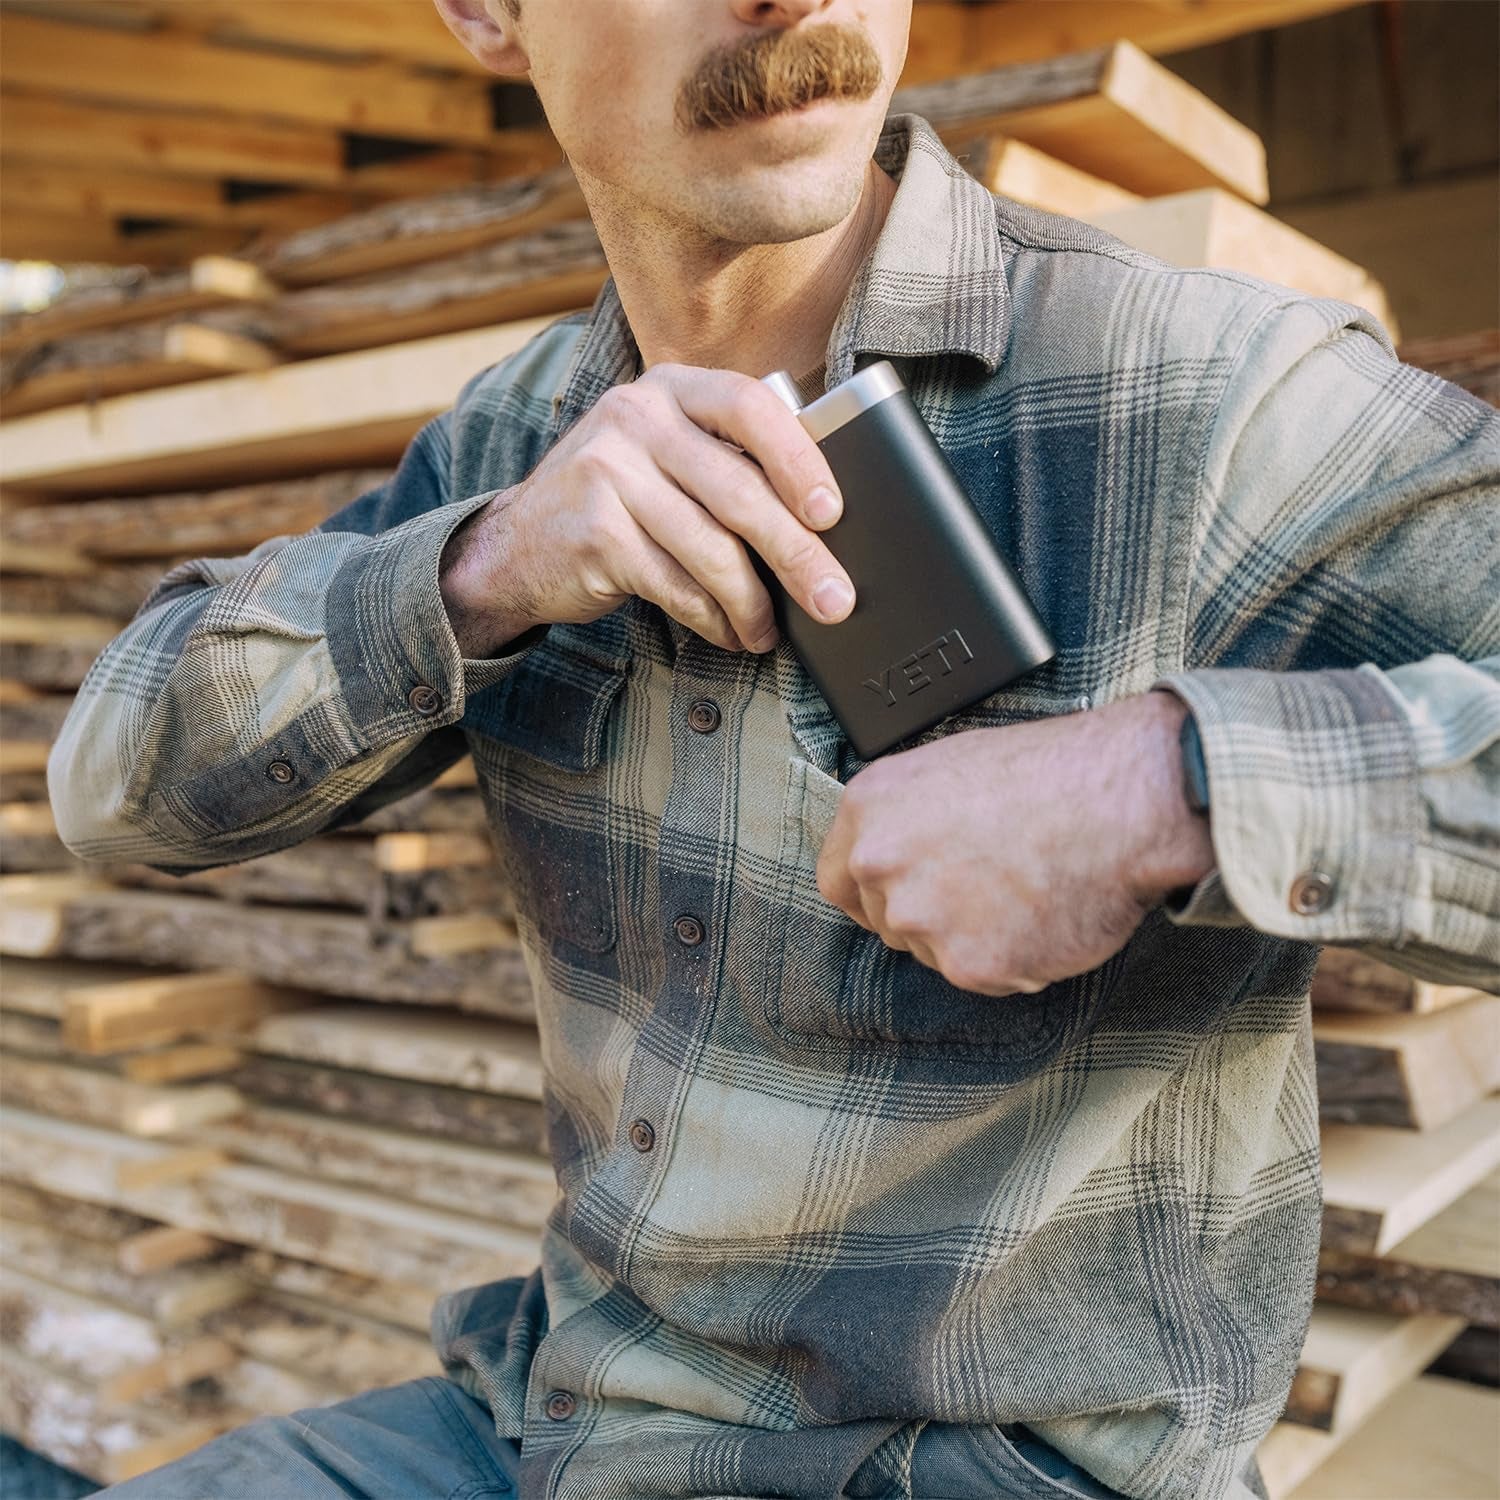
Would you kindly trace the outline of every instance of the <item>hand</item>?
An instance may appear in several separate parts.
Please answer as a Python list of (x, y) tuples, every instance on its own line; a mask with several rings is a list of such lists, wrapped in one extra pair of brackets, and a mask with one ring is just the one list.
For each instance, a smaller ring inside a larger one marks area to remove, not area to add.
[(1154, 691), (1101, 708), (1020, 725), (960, 732), (875, 761), (849, 781), (820, 853), (816, 882), (824, 897), (894, 949), (907, 950), (957, 987), (990, 995), (1031, 992), (1094, 968), (1116, 953), (1167, 891), (1199, 880), (1215, 863), (1206, 819), (1191, 812), (1182, 792), (1178, 733), (1186, 708), (1169, 692)]
[[(485, 648), (539, 622), (587, 622), (608, 613), (633, 594), (646, 598), (714, 644), (729, 650), (770, 650), (778, 640), (771, 597), (746, 550), (747, 541), (806, 611), (830, 624), (847, 616), (853, 604), (853, 583), (816, 532), (835, 523), (842, 509), (837, 484), (822, 453), (789, 408), (760, 380), (728, 370), (659, 363), (633, 382), (608, 389), (520, 484), (501, 492), (458, 527), (443, 552), (443, 594), (466, 655), (494, 654)], [(814, 603), (818, 586), (831, 578), (847, 587), (847, 597), (827, 612)], [(833, 503), (824, 515), (814, 510), (814, 495), (825, 488)]]

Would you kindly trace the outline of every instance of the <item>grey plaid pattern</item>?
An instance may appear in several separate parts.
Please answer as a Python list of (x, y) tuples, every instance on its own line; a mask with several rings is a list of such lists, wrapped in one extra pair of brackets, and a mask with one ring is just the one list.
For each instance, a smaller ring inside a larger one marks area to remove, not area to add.
[[(815, 889), (816, 854), (859, 760), (785, 642), (765, 658), (721, 652), (639, 598), (587, 626), (549, 625), (494, 662), (463, 660), (441, 606), (435, 567), (445, 537), (487, 494), (521, 480), (566, 427), (638, 366), (614, 284), (472, 383), (412, 444), (395, 478), (309, 534), (174, 569), (93, 667), (48, 765), (60, 832), (76, 853), (191, 870), (285, 847), (414, 790), (470, 751), (518, 906), (548, 1070), (547, 1116), (560, 1193), (534, 1274), (441, 1297), (432, 1331), (447, 1368), (523, 1446), (523, 1491), (546, 1497), (1108, 1495), (1174, 1500), (1262, 1494), (1252, 1451), (1282, 1409), (1310, 1309), (1320, 1219), (1318, 1133), (1307, 990), (1319, 943), (1356, 944), (1426, 976), (1500, 986), (1500, 413), (1396, 358), (1384, 330), (1359, 309), (1231, 273), (1174, 269), (1081, 224), (997, 199), (966, 173), (920, 116), (889, 119), (877, 155), (901, 185), (879, 243), (851, 287), (827, 349), (830, 387), (872, 357), (891, 357), (1059, 644), (1056, 660), (917, 739), (1068, 713), (1161, 686), (1183, 695), (1203, 728), (1218, 869), (1149, 918), (1115, 959), (1041, 993), (996, 1000), (960, 991), (830, 907)], [(1289, 894), (1311, 869), (1331, 878), (1331, 900), (1303, 914)], [(713, 733), (690, 728), (687, 709), (707, 697), (722, 711)], [(441, 694), (441, 711), (423, 718), (406, 697), (420, 683)], [(574, 1395), (572, 1414), (548, 1418), (552, 1391)]]

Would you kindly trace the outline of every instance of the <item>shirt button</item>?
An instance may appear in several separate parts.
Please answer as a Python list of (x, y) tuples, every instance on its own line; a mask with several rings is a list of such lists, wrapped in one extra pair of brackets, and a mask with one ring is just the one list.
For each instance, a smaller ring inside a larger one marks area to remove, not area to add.
[(297, 773), (294, 767), (289, 763), (283, 760), (277, 760), (270, 763), (267, 768), (267, 774), (274, 780), (283, 784), (289, 783), (295, 779)]
[(438, 712), (442, 703), (442, 696), (437, 690), (427, 685), (418, 685), (407, 694), (407, 701), (412, 709), (423, 716), (430, 716)]
[(629, 1138), (636, 1150), (643, 1153), (648, 1152), (653, 1148), (655, 1140), (655, 1132), (649, 1121), (642, 1118), (634, 1120), (629, 1129)]
[(1315, 915), (1325, 910), (1331, 902), (1334, 883), (1331, 876), (1321, 870), (1309, 870), (1299, 875), (1293, 882), (1289, 895), (1289, 906), (1295, 914), (1306, 916)]
[(573, 1394), (565, 1390), (553, 1390), (547, 1397), (545, 1405), (546, 1416), (555, 1421), (568, 1420), (576, 1411), (576, 1400)]
[(705, 734), (713, 732), (720, 725), (721, 717), (718, 705), (712, 699), (699, 699), (692, 704), (687, 715), (689, 725), (696, 731)]
[(674, 929), (677, 937), (682, 944), (692, 946), (701, 943), (704, 937), (704, 927), (700, 920), (694, 916), (685, 914), (680, 916), (675, 920)]

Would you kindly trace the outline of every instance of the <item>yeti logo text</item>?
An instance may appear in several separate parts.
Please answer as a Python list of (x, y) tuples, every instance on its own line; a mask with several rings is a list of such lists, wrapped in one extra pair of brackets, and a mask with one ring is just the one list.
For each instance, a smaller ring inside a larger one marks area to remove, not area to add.
[(947, 675), (958, 665), (966, 664), (975, 658), (956, 627), (906, 657), (886, 667), (881, 678), (866, 678), (863, 685), (885, 698), (886, 706), (895, 706), (898, 700), (896, 691), (892, 684), (894, 676), (896, 687), (904, 688), (903, 696), (909, 696), (928, 686), (934, 678), (920, 663), (930, 655), (942, 663), (939, 675)]

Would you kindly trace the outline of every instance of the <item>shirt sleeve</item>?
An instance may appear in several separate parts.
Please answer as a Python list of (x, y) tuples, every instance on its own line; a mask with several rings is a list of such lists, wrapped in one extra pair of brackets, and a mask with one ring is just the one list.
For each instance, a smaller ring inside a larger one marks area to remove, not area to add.
[(1184, 925), (1248, 925), (1285, 937), (1356, 947), (1421, 977), (1500, 990), (1500, 413), (1455, 385), (1399, 361), (1381, 325), (1350, 304), (1310, 298), (1278, 305), (1260, 320), (1230, 378), (1204, 460), (1194, 580), (1185, 620), (1188, 667), (1154, 683), (1182, 697), (1198, 723), (1207, 771), (1216, 870), (1166, 903), (1169, 919)]
[(309, 533), (273, 537), (242, 556), (185, 561), (167, 572), (86, 674), (47, 760), (48, 788), (60, 839), (86, 861), (137, 860), (172, 874), (237, 862), (296, 844), (428, 784), (467, 751), (461, 720), (468, 696), (508, 676), (540, 645), (550, 627), (535, 626), (494, 659), (463, 658), (440, 593), (438, 567), (447, 538), (491, 493), (447, 502), (447, 419), (445, 414), (413, 438), (394, 477)]

